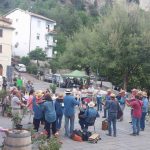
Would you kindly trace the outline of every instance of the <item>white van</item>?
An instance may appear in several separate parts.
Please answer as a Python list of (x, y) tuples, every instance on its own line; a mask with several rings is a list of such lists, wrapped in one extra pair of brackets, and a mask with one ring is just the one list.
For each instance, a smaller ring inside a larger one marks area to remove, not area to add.
[(26, 72), (26, 66), (23, 64), (17, 64), (15, 67), (18, 72)]

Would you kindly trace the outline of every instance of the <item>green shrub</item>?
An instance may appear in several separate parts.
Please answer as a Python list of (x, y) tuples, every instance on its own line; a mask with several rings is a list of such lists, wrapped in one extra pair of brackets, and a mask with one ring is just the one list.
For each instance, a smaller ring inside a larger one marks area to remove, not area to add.
[(57, 88), (56, 84), (50, 84), (50, 88), (53, 94), (56, 92), (56, 88)]
[(36, 65), (29, 65), (31, 66), (27, 66), (27, 72), (31, 74), (37, 75), (38, 71), (38, 69)]

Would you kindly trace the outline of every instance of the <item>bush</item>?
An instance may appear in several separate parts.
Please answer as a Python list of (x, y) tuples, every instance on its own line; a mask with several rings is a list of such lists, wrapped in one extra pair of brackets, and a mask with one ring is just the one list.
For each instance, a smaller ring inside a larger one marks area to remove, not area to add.
[(38, 69), (36, 65), (31, 65), (27, 67), (27, 72), (31, 74), (37, 75), (38, 71)]
[(56, 84), (50, 84), (50, 88), (53, 94), (56, 92), (56, 88), (57, 88)]

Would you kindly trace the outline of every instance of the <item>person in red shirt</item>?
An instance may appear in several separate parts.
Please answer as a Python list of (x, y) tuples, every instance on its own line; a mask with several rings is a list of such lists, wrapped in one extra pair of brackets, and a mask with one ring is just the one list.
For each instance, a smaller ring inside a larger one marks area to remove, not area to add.
[(141, 100), (138, 99), (138, 96), (135, 96), (135, 99), (131, 101), (128, 101), (127, 99), (126, 104), (132, 108), (132, 118), (133, 132), (134, 133), (130, 134), (134, 136), (139, 135), (140, 129), (140, 120), (142, 113), (142, 108), (143, 104)]

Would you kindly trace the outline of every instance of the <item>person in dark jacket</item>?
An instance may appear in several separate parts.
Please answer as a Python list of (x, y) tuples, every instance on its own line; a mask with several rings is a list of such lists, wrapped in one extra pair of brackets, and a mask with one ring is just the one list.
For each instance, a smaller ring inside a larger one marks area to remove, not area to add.
[(64, 107), (63, 96), (64, 98), (63, 93), (61, 93), (57, 96), (59, 97), (57, 98), (55, 103), (56, 117), (56, 125), (57, 131), (59, 131), (61, 127), (62, 120), (64, 111)]
[(111, 136), (112, 136), (112, 131), (111, 124), (113, 124), (113, 136), (116, 137), (116, 125), (117, 117), (118, 109), (119, 105), (115, 98), (116, 98), (115, 94), (112, 93), (110, 96), (111, 99), (108, 104), (106, 108), (107, 111), (108, 109), (108, 134), (106, 135)]
[(34, 114), (33, 120), (34, 128), (37, 132), (38, 132), (40, 124), (40, 122), (42, 118), (42, 104), (39, 103), (41, 102), (37, 102), (37, 100), (35, 96), (34, 96), (32, 100), (32, 106)]
[(50, 138), (51, 134), (50, 129), (51, 124), (52, 126), (52, 132), (54, 136), (56, 133), (56, 116), (55, 105), (52, 99), (50, 94), (46, 94), (45, 97), (46, 102), (43, 104), (44, 111), (45, 117), (45, 128), (48, 134), (48, 137), (46, 138)]
[(79, 121), (79, 123), (81, 127), (81, 129), (87, 131), (88, 130), (88, 126), (94, 125), (96, 118), (97, 117), (99, 117), (98, 111), (95, 109), (94, 108), (95, 105), (93, 101), (92, 101), (88, 104), (88, 108), (85, 110), (83, 115), (80, 115), (81, 119), (82, 117), (83, 119)]

